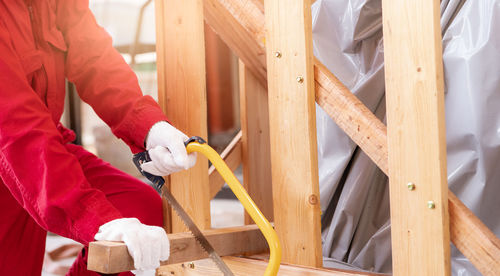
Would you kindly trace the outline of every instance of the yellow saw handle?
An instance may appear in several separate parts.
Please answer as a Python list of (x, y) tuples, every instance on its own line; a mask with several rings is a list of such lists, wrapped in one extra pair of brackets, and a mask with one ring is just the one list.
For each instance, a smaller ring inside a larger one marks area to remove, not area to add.
[(278, 237), (272, 226), (262, 213), (241, 184), (217, 152), (212, 148), (202, 139), (198, 137), (192, 137), (187, 142), (186, 148), (188, 153), (199, 152), (208, 158), (229, 186), (250, 216), (262, 232), (270, 248), (270, 257), (269, 262), (264, 274), (266, 276), (277, 275), (281, 260), (282, 251)]

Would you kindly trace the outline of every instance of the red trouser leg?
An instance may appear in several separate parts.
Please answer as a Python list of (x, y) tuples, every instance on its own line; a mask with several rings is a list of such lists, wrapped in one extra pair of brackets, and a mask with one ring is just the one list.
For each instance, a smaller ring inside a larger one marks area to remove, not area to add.
[(46, 235), (46, 231), (39, 226), (14, 198), (4, 184), (0, 180), (0, 275), (40, 275), (44, 256)]
[[(79, 146), (68, 144), (66, 149), (75, 155), (78, 159), (83, 169), (85, 176), (92, 187), (99, 189), (105, 193), (108, 200), (121, 212), (124, 217), (137, 217), (143, 224), (151, 225), (162, 226), (163, 222), (162, 203), (161, 199), (157, 192), (148, 185), (137, 179), (119, 170), (88, 152)], [(69, 275), (98, 275), (97, 273), (86, 271), (86, 256), (87, 250), (84, 248), (70, 270)], [(121, 275), (131, 275), (123, 272)]]

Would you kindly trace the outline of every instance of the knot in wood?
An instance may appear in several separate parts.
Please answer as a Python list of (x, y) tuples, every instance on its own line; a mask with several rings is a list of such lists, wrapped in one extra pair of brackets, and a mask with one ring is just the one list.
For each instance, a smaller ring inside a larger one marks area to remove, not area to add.
[(317, 196), (313, 194), (314, 195), (310, 195), (308, 198), (308, 200), (309, 204), (314, 205), (318, 204), (318, 198)]

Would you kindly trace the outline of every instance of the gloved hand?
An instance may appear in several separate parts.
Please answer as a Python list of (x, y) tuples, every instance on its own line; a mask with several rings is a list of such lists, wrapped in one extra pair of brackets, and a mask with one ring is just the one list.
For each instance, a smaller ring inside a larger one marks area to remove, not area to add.
[(137, 218), (122, 218), (111, 221), (100, 226), (98, 232), (93, 239), (97, 240), (118, 241), (123, 241), (127, 246), (129, 254), (133, 257), (135, 270), (133, 274), (142, 275), (146, 275), (145, 272), (155, 269), (160, 266), (160, 261), (168, 260), (170, 252), (170, 246), (168, 238), (163, 228), (155, 226), (150, 226), (142, 224)]
[(178, 171), (191, 168), (196, 162), (196, 153), (187, 154), (184, 142), (190, 139), (186, 135), (165, 121), (161, 121), (152, 126), (146, 139), (146, 148), (148, 151), (152, 161), (144, 163), (140, 166), (143, 170), (154, 175), (165, 176)]

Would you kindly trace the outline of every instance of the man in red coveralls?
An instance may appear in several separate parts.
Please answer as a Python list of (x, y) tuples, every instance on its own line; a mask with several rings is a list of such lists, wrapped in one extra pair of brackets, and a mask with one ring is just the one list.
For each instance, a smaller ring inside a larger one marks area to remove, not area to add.
[[(196, 156), (186, 153), (183, 142), (187, 137), (169, 124), (155, 101), (142, 95), (136, 77), (112, 46), (110, 37), (97, 24), (88, 7), (88, 0), (0, 0), (0, 242), (0, 275), (41, 275), (47, 230), (75, 240), (85, 245), (94, 240), (121, 240), (126, 243), (139, 272), (154, 268), (169, 255), (169, 242), (163, 229), (160, 197), (152, 188), (116, 169), (80, 147), (69, 143), (75, 138), (74, 133), (64, 128), (59, 122), (63, 109), (66, 78), (75, 84), (81, 98), (92, 106), (97, 113), (111, 128), (114, 134), (125, 141), (134, 153), (148, 149), (153, 161), (144, 165), (142, 169), (158, 175), (165, 175), (194, 165)], [(86, 250), (84, 249), (71, 268), (70, 275), (98, 275), (86, 270)]]

